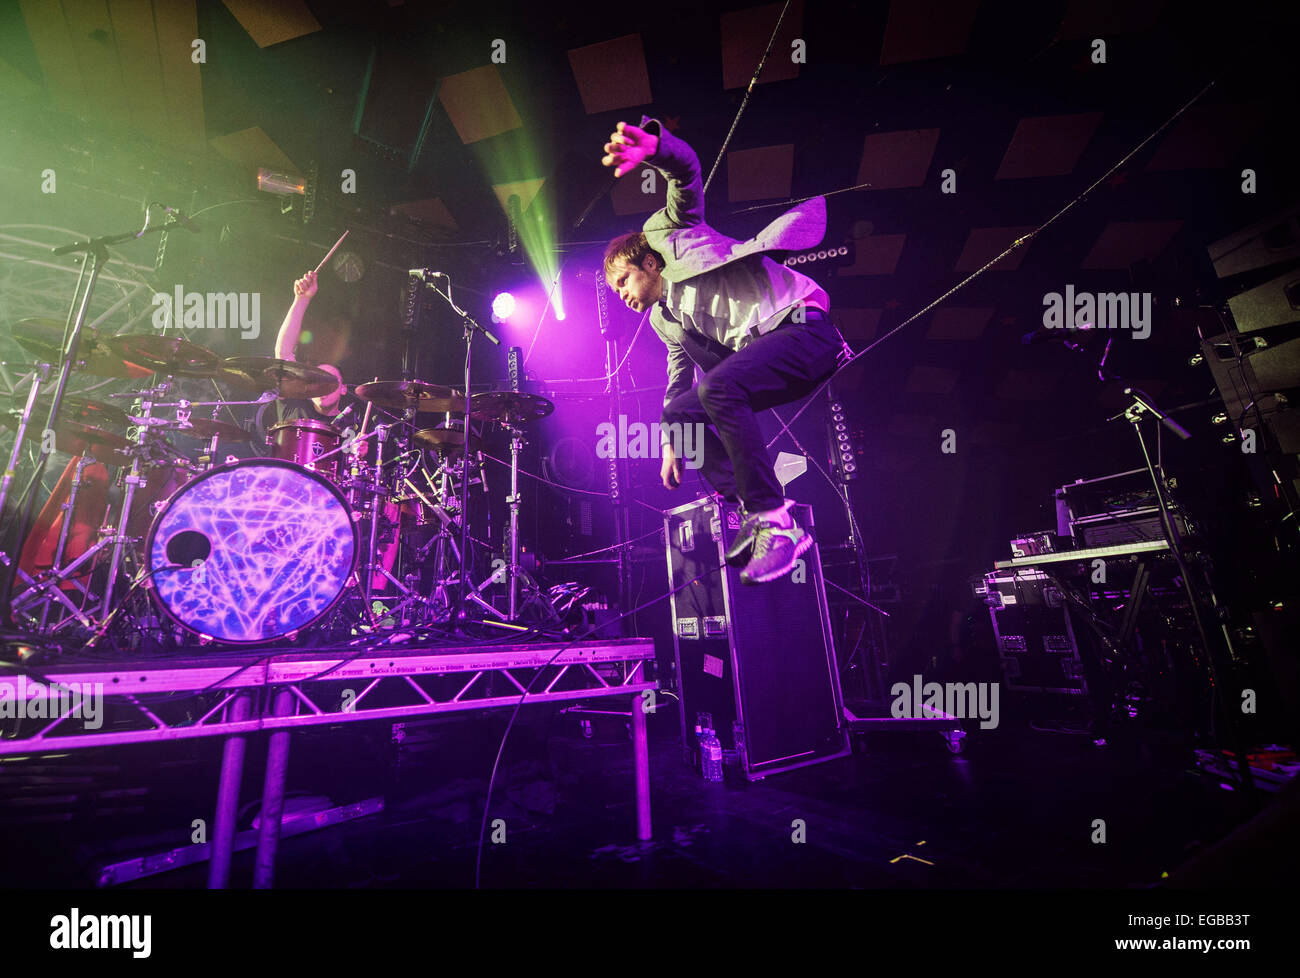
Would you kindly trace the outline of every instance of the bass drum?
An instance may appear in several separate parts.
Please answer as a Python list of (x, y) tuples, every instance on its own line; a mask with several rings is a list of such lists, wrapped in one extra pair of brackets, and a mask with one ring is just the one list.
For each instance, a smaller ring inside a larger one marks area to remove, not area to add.
[(342, 596), (354, 571), (359, 548), (356, 527), (342, 494), (324, 477), (282, 460), (248, 459), (214, 468), (184, 485), (158, 512), (146, 541), (146, 563), (158, 601), (167, 615), (191, 633), (224, 642), (244, 644), (272, 641), (309, 627), (328, 614)]

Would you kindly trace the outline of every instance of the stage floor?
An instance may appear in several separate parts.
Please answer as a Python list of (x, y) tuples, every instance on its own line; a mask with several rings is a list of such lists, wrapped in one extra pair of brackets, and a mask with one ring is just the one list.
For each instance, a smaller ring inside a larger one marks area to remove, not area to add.
[[(654, 833), (648, 842), (636, 840), (632, 753), (624, 716), (569, 713), (544, 703), (520, 714), (493, 791), (492, 818), (505, 820), (506, 845), (484, 845), (483, 887), (848, 887), (877, 888), (1134, 887), (1150, 885), (1249, 817), (1243, 797), (1194, 772), (1185, 746), (1146, 739), (1098, 748), (1085, 736), (1008, 726), (972, 733), (956, 756), (936, 731), (872, 731), (855, 737), (853, 755), (749, 784), (737, 779), (710, 785), (682, 761), (675, 709), (662, 709), (649, 718)], [(288, 775), (288, 794), (320, 794), (338, 805), (383, 796), (383, 812), (281, 840), (276, 888), (472, 887), (485, 784), (506, 718), (500, 711), (408, 723), (400, 745), (382, 721), (296, 738)], [(31, 819), (40, 806), (15, 806), (16, 767), (0, 778), (0, 837), (5, 838), (4, 885), (93, 887), (98, 865), (183, 843), (183, 832), (146, 831), (169, 820), (179, 826), (211, 809), (215, 740), (193, 744), (149, 744), (119, 752), (85, 751), (45, 762), (46, 798), (62, 778), (79, 778), (87, 800), (62, 821)], [(202, 888), (207, 868), (202, 864), (126, 883), (131, 888)], [(230, 885), (249, 886), (253, 854), (235, 852)], [(250, 762), (243, 798), (256, 798), (261, 774)], [(1094, 818), (1106, 821), (1107, 843), (1092, 842)], [(798, 819), (805, 827), (806, 843), (792, 842)], [(613, 700), (586, 706), (617, 711)]]

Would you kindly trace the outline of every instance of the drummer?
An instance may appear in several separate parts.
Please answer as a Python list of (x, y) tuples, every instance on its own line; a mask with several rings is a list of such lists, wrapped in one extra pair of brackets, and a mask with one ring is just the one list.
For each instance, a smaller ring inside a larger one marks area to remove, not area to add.
[[(307, 309), (318, 288), (316, 271), (309, 271), (294, 283), (294, 299), (280, 327), (276, 340), (274, 356), (280, 360), (297, 361), (296, 353)], [(318, 363), (318, 367), (333, 375), (339, 382), (338, 387), (328, 394), (305, 400), (289, 400), (280, 402), (280, 422), (301, 417), (333, 423), (346, 408), (339, 402), (345, 393), (340, 371), (330, 363)]]

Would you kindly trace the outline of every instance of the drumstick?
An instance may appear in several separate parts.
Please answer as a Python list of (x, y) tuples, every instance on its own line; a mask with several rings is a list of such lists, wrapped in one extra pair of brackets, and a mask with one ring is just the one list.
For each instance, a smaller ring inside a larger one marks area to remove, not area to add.
[(373, 403), (374, 402), (367, 402), (360, 431), (360, 435), (364, 435), (367, 429)]
[(319, 273), (320, 270), (329, 259), (335, 252), (349, 233), (350, 229), (347, 229), (325, 256), (314, 270), (315, 273)]

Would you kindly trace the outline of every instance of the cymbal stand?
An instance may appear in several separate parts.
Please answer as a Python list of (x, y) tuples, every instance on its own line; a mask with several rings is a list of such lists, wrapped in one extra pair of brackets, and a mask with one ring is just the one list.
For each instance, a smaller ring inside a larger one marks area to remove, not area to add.
[(366, 607), (370, 608), (373, 588), (372, 578), (376, 557), (378, 524), (382, 513), (380, 499), (385, 493), (381, 486), (384, 447), (388, 438), (390, 425), (376, 425), (374, 430), (376, 435), (376, 457), (373, 471), (369, 505), (370, 513), (369, 537), (363, 584), (363, 596)]
[[(502, 579), (505, 569), (503, 564), (496, 566), (492, 575), (473, 590), (468, 590), (472, 580), (464, 555), (456, 539), (456, 522), (446, 511), (448, 493), (455, 491), (455, 478), (459, 474), (460, 480), (457, 514), (461, 520), (465, 519), (466, 501), (472, 482), (469, 458), (463, 448), (453, 465), (451, 458), (444, 456), (440, 467), (441, 479), (440, 505), (433, 509), (441, 524), (439, 534), (421, 551), (421, 558), (426, 557), (429, 546), (435, 548), (435, 595), (441, 593), (450, 612), (456, 611), (446, 598), (446, 586), (454, 583), (464, 602), (472, 602), (502, 622), (507, 618), (482, 597), (483, 592)], [(455, 558), (454, 563), (447, 559), (447, 547)], [(454, 568), (454, 573), (444, 573)], [(463, 521), (459, 529), (464, 530)]]
[(27, 429), (32, 417), (42, 384), (47, 383), (50, 364), (41, 364), (32, 373), (28, 396), (20, 417), (9, 462), (0, 481), (0, 512), (3, 512), (10, 488), (16, 473)]
[(112, 608), (112, 597), (123, 554), (123, 546), (130, 539), (127, 534), (133, 499), (137, 487), (146, 484), (142, 472), (142, 461), (147, 453), (144, 449), (152, 431), (150, 423), (154, 399), (167, 393), (171, 386), (172, 377), (168, 377), (158, 387), (138, 392), (139, 413), (143, 422), (136, 429), (136, 438), (140, 451), (134, 453), (131, 470), (126, 476), (118, 532), (113, 536), (114, 549), (110, 560), (100, 617), (107, 618)]
[[(466, 399), (466, 435), (469, 436), (469, 405), (473, 340), (475, 332), (480, 333), (495, 345), (500, 345), (500, 339), (470, 316), (468, 312), (457, 305), (451, 297), (451, 281), (449, 276), (427, 269), (422, 269), (412, 273), (413, 277), (438, 294), (462, 321), (466, 354), (465, 358), (463, 394)], [(463, 561), (472, 563), (468, 547), (469, 515), (468, 467), (467, 465), (465, 485), (462, 492), (461, 535), (460, 551)], [(464, 615), (464, 603), (471, 598), (465, 588), (470, 576), (462, 566), (461, 585), (458, 589), (458, 605), (453, 614), (453, 621)], [(440, 278), (446, 286), (445, 292), (435, 284)]]
[[(58, 568), (63, 561), (85, 468), (95, 460), (86, 454), (77, 459), (76, 465), (68, 496), (61, 508), (62, 514), (60, 533), (52, 563), (52, 568)], [(40, 629), (43, 633), (47, 628), (51, 602), (45, 601), (42, 608), (40, 622)], [(72, 581), (84, 595), (88, 594), (88, 588), (77, 581)]]
[[(72, 616), (84, 627), (90, 627), (91, 621), (65, 597), (61, 585), (70, 579), (81, 576), (83, 565), (89, 567), (102, 551), (112, 546), (107, 579), (100, 603), (99, 618), (106, 619), (111, 609), (112, 596), (123, 557), (123, 546), (135, 539), (129, 535), (129, 523), (136, 487), (145, 484), (142, 462), (151, 454), (149, 442), (157, 425), (151, 424), (154, 399), (165, 395), (171, 385), (169, 378), (157, 387), (121, 395), (139, 398), (132, 411), (139, 414), (138, 423), (133, 429), (136, 445), (131, 449), (132, 465), (124, 480), (124, 492), (116, 525), (109, 521), (100, 529), (100, 539), (69, 565), (63, 568), (56, 565), (32, 582), (32, 586), (14, 597), (12, 606), (15, 612), (25, 611), (43, 598), (46, 603), (41, 615), (42, 631), (46, 626), (50, 599), (58, 600), (72, 611)], [(49, 631), (57, 631), (68, 622), (66, 618), (49, 627)], [(65, 515), (65, 530), (71, 519), (71, 509)], [(59, 554), (63, 554), (63, 544), (61, 540)]]
[(510, 510), (509, 532), (510, 536), (510, 556), (506, 571), (508, 578), (508, 620), (513, 622), (517, 620), (519, 613), (518, 591), (521, 579), (530, 599), (541, 602), (553, 618), (558, 617), (550, 600), (530, 574), (519, 565), (519, 524), (518, 519), (521, 500), (518, 483), (519, 455), (526, 442), (523, 431), (508, 422), (502, 422), (511, 435), (511, 492), (507, 500)]
[[(78, 241), (52, 249), (52, 255), (59, 256), (79, 252), (83, 254), (81, 271), (77, 287), (81, 296), (75, 294), (66, 325), (59, 373), (51, 400), (45, 430), (53, 430), (56, 424), (95, 288), (103, 266), (108, 261), (108, 246), (139, 238), (148, 233), (164, 232), (183, 225), (182, 220), (172, 220), (150, 227), (151, 210), (154, 205), (150, 204), (145, 209), (144, 226), (138, 230)], [(51, 453), (43, 444), (29, 491), (19, 505), (14, 533), (16, 553), (20, 554), (29, 529), (36, 488), (40, 483)], [(0, 610), (6, 623), (11, 622), (13, 591), (19, 560), (15, 557), (6, 569), (0, 589)]]

